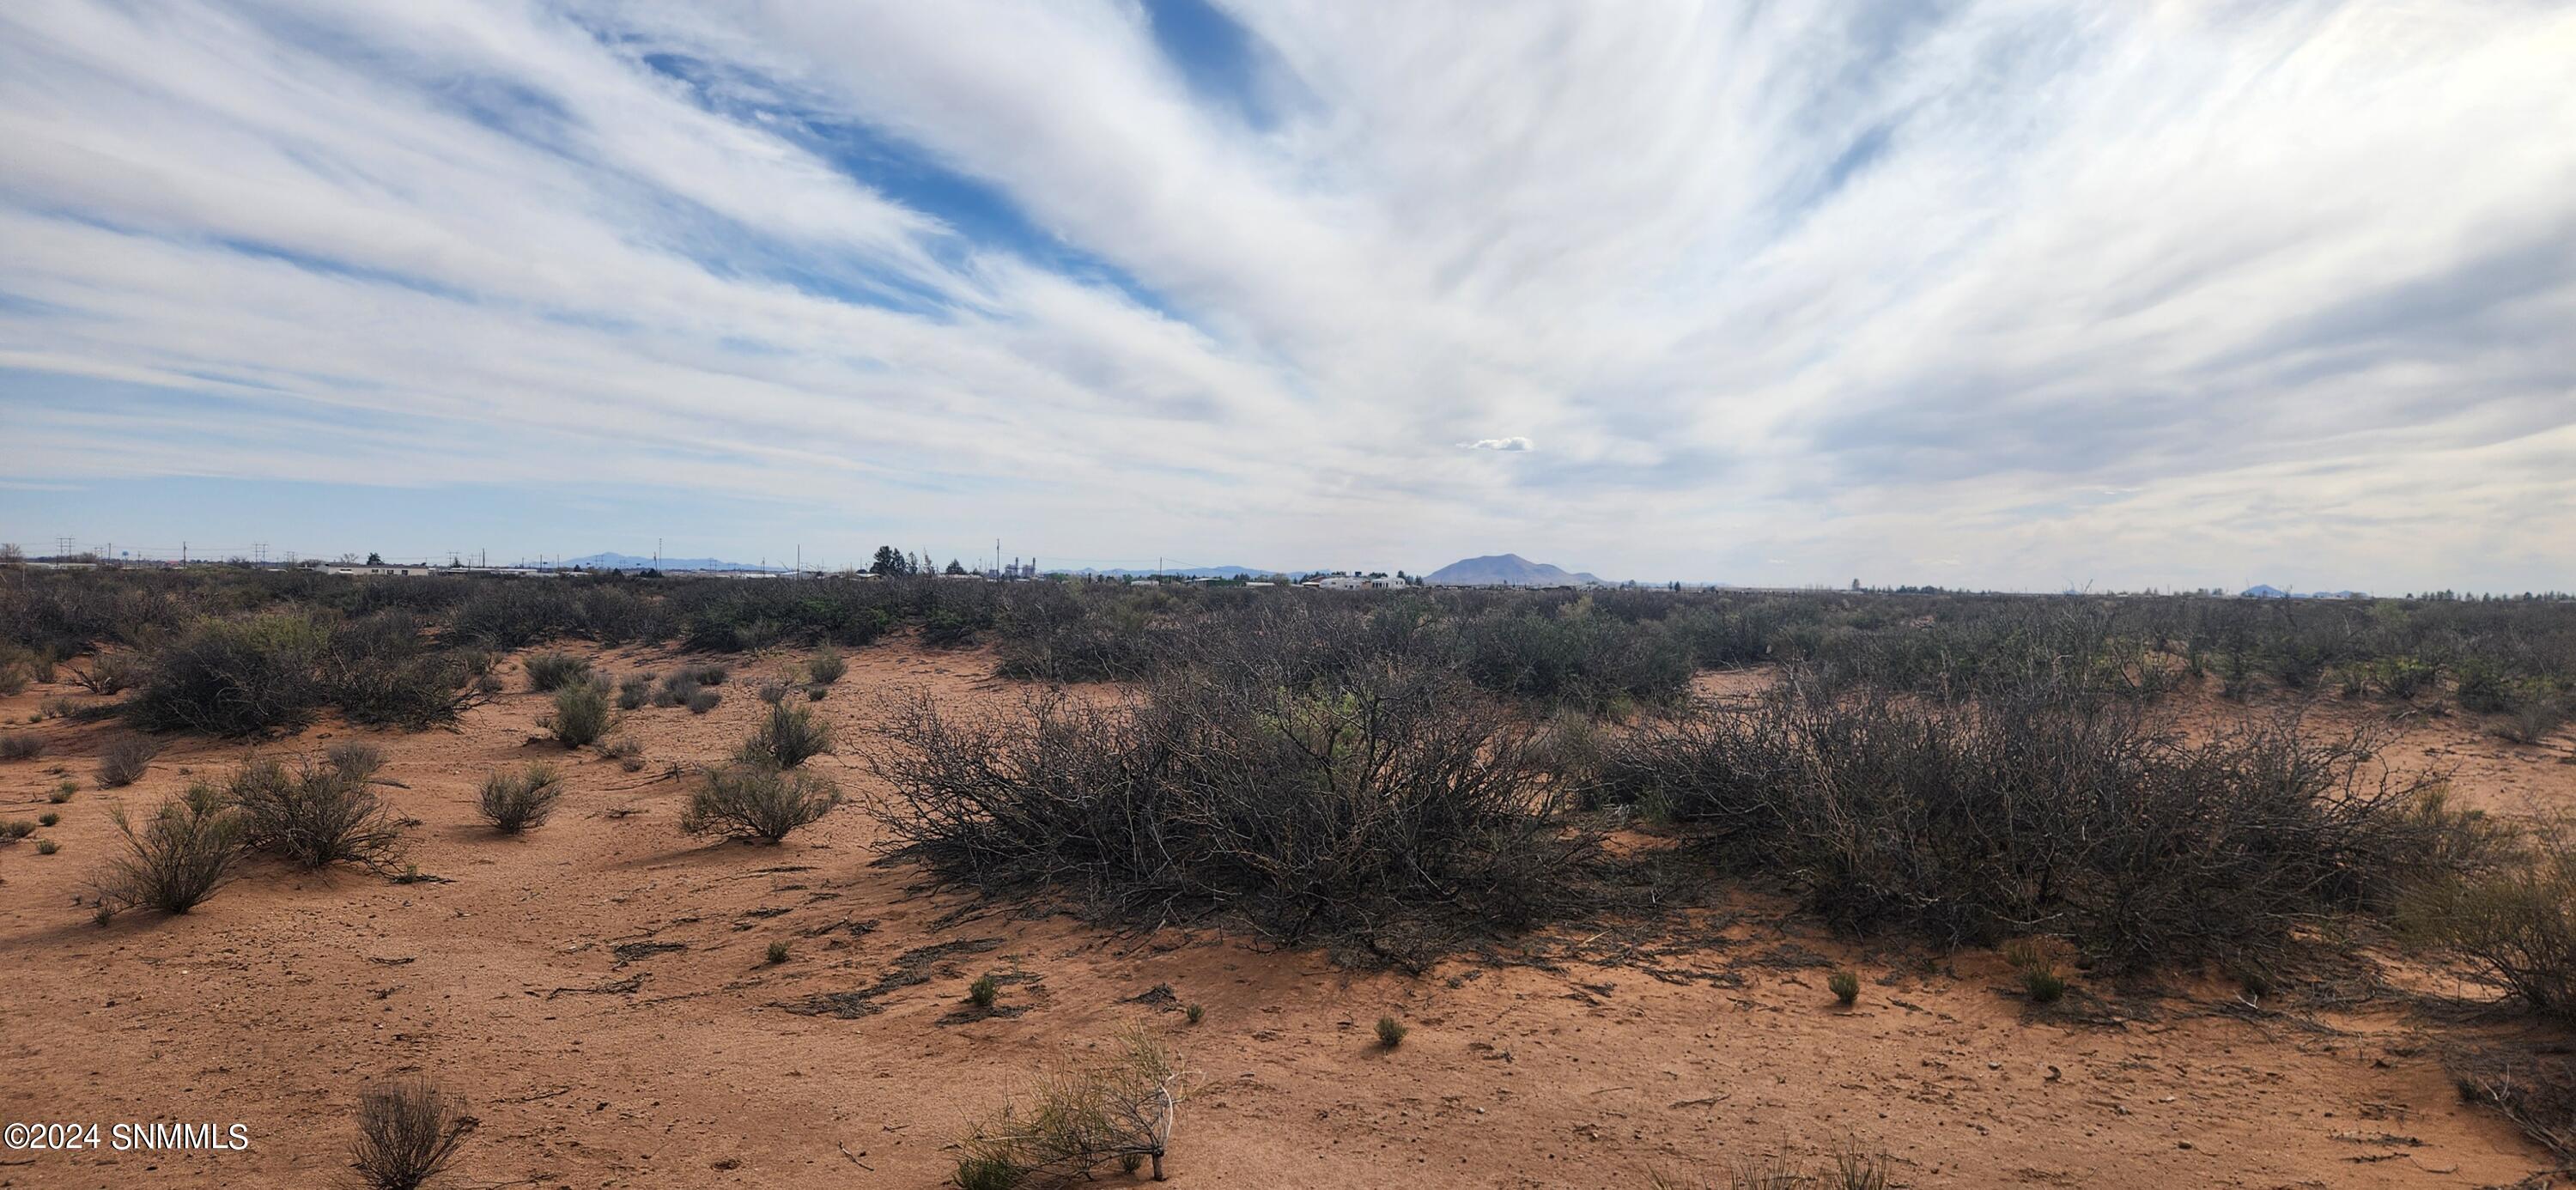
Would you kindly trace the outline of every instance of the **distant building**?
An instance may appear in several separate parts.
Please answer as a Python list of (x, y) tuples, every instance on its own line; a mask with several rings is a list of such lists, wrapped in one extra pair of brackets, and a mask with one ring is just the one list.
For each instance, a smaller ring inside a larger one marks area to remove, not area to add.
[(462, 573), (462, 568), (436, 567), (425, 565), (392, 565), (337, 564), (324, 567), (330, 574), (365, 577), (380, 576), (416, 576), (443, 573)]

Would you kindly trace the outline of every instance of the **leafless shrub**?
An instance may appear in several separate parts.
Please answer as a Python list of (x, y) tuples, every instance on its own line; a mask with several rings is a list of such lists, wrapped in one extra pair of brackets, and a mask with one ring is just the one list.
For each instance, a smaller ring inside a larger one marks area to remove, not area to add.
[(302, 726), (329, 697), (321, 671), (332, 642), (327, 624), (307, 613), (278, 612), (233, 619), (204, 619), (152, 652), (137, 694), (127, 707), (138, 724), (150, 730), (188, 730), (226, 736), (245, 736)]
[(2502, 1044), (2489, 1047), (2462, 1047), (2445, 1054), (2445, 1063), (2464, 1101), (2494, 1107), (2563, 1162), (2576, 1163), (2576, 1062), (2561, 1054), (2545, 1054), (2528, 1045)]
[(102, 748), (97, 771), (97, 778), (101, 788), (117, 788), (129, 785), (142, 777), (160, 750), (159, 744), (144, 736), (127, 735), (111, 740)]
[(1163, 675), (1137, 706), (1092, 707), (1053, 693), (1033, 695), (1015, 717), (977, 720), (946, 713), (925, 697), (894, 703), (879, 732), (890, 744), (871, 759), (895, 792), (874, 808), (894, 839), (943, 875), (1000, 890), (1073, 889), (1111, 913), (1232, 913), (1262, 932), (1293, 941), (1322, 931), (1364, 936), (1378, 949), (1435, 918), (1506, 930), (1530, 923), (1561, 895), (1561, 879), (1588, 847), (1552, 820), (1553, 797), (1532, 780), (1524, 735), (1452, 682), (1421, 671), (1351, 672), (1291, 688), (1258, 673), (1190, 671)]
[(710, 834), (776, 844), (795, 829), (818, 820), (840, 803), (841, 796), (835, 784), (820, 774), (805, 769), (785, 770), (753, 764), (739, 764), (707, 771), (682, 818), (681, 827), (690, 834)]
[(1024, 1111), (1017, 1103), (974, 1125), (957, 1143), (963, 1152), (954, 1179), (963, 1190), (1031, 1190), (1088, 1180), (1113, 1163), (1131, 1171), (1150, 1161), (1152, 1177), (1160, 1181), (1184, 1085), (1178, 1058), (1161, 1040), (1139, 1029), (1122, 1036), (1118, 1050), (1103, 1058), (1059, 1067), (1040, 1078)]
[(2050, 681), (1989, 687), (1970, 703), (1896, 698), (1871, 689), (1793, 689), (1751, 710), (1708, 711), (1624, 740), (1610, 764), (1604, 790), (1712, 830), (1744, 863), (1787, 867), (1811, 905), (1842, 926), (1908, 925), (1951, 944), (1979, 944), (2022, 933), (2064, 936), (2113, 969), (2203, 959), (2235, 960), (2282, 945), (2298, 926), (2333, 911), (2391, 911), (2402, 887), (2463, 863), (2469, 820), (2441, 804), (2437, 780), (2400, 777), (2373, 763), (2380, 741), (2366, 734), (2310, 741), (2289, 721), (2246, 727), (2198, 741), (2148, 721), (2134, 704)]
[(85, 668), (76, 666), (70, 670), (73, 682), (91, 694), (106, 696), (117, 695), (135, 684), (141, 676), (142, 667), (137, 657), (130, 653), (100, 653), (93, 657)]
[(420, 1079), (382, 1083), (362, 1092), (357, 1109), (358, 1139), (352, 1149), (352, 1164), (361, 1182), (372, 1190), (417, 1190), (430, 1184), (452, 1164), (466, 1132), (475, 1125), (464, 1101)]
[(562, 793), (561, 777), (552, 766), (536, 761), (517, 773), (493, 772), (482, 784), (478, 800), (478, 811), (485, 821), (503, 833), (514, 834), (545, 822)]
[(2535, 689), (2524, 693), (2499, 719), (2493, 730), (2496, 735), (2511, 742), (2528, 745), (2539, 745), (2567, 722), (2570, 716), (2568, 697), (2555, 692)]
[[(1767, 1153), (1742, 1160), (1732, 1169), (1723, 1185), (1729, 1190), (1888, 1190), (1897, 1183), (1892, 1182), (1894, 1163), (1890, 1155), (1852, 1140), (1843, 1141), (1822, 1157), (1806, 1161), (1783, 1153)], [(1699, 1177), (1679, 1177), (1659, 1172), (1649, 1175), (1648, 1185), (1656, 1190), (1714, 1190), (1718, 1184)]]
[(244, 848), (244, 825), (240, 813), (213, 787), (199, 782), (182, 799), (165, 804), (138, 829), (119, 805), (110, 814), (130, 853), (111, 861), (107, 874), (98, 884), (101, 920), (127, 908), (140, 907), (184, 915), (234, 877)]
[(618, 761), (624, 770), (630, 772), (640, 771), (644, 763), (644, 750), (641, 742), (632, 736), (622, 736), (616, 739), (602, 743), (599, 749), (602, 758)]
[(325, 761), (334, 770), (351, 780), (365, 782), (383, 767), (384, 759), (381, 749), (362, 741), (344, 740), (331, 744), (325, 751)]
[(45, 751), (47, 740), (34, 732), (12, 732), (0, 735), (0, 761), (23, 761), (37, 758)]

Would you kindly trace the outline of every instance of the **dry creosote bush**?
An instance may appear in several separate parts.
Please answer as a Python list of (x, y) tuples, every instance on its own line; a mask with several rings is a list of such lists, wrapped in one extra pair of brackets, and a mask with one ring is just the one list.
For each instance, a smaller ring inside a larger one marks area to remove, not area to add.
[(420, 1078), (378, 1084), (362, 1092), (357, 1111), (359, 1134), (350, 1158), (360, 1184), (372, 1190), (416, 1190), (429, 1185), (453, 1163), (464, 1136), (477, 1123), (466, 1111), (466, 1102)]

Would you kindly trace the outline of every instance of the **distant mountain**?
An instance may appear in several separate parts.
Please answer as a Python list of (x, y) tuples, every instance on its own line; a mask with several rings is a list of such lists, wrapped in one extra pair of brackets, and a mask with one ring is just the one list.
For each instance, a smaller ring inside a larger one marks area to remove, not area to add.
[(612, 552), (604, 552), (583, 557), (564, 560), (558, 564), (563, 568), (584, 568), (604, 570), (639, 570), (657, 568), (663, 571), (754, 571), (791, 569), (783, 567), (764, 567), (709, 558), (665, 558), (658, 561), (648, 556), (635, 556)]
[(2266, 584), (2258, 584), (2240, 593), (2240, 598), (2287, 599), (2291, 598), (2308, 599), (2367, 599), (2367, 593), (2349, 590), (2333, 591), (2316, 591), (2297, 594)]
[(1601, 584), (1602, 580), (1588, 573), (1570, 572), (1551, 564), (1533, 563), (1515, 554), (1505, 554), (1466, 559), (1441, 568), (1425, 577), (1427, 585), (1494, 586), (1530, 586), (1551, 587)]

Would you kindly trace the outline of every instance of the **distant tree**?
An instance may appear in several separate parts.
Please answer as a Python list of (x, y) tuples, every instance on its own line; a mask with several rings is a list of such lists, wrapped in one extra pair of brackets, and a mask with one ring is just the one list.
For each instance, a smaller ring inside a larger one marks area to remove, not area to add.
[(875, 552), (870, 572), (884, 576), (893, 577), (911, 573), (910, 565), (903, 553), (890, 546), (879, 546)]
[(946, 566), (944, 573), (950, 575), (963, 575), (968, 573), (959, 560), (953, 558)]
[(380, 553), (372, 551), (366, 556), (365, 565), (372, 566), (382, 566), (384, 563)]

